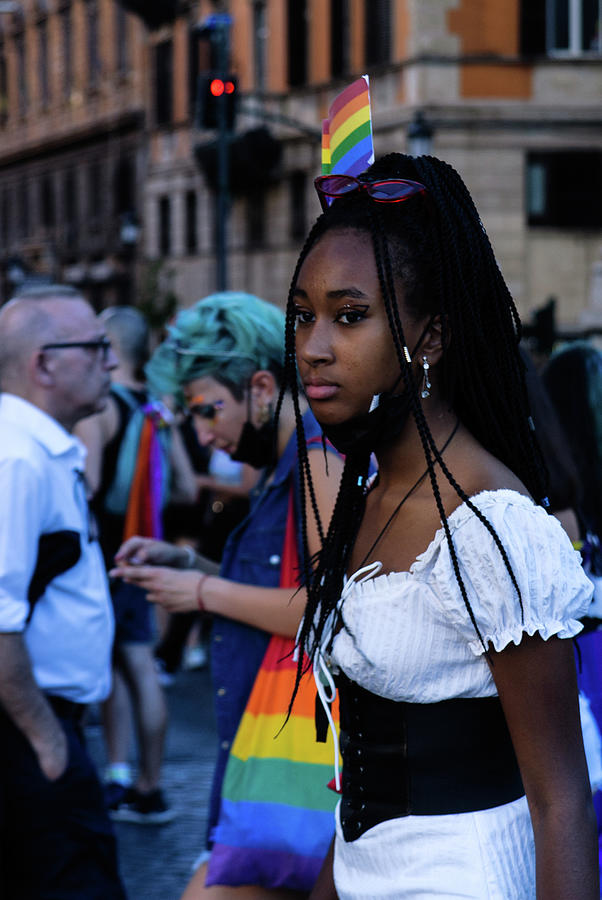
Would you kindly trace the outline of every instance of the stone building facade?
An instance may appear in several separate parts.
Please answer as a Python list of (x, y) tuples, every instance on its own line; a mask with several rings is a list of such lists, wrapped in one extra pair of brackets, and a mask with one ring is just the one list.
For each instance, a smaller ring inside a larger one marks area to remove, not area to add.
[(27, 0), (14, 4), (0, 4), (0, 299), (5, 300), (23, 280), (64, 280), (84, 290), (99, 309), (110, 303), (129, 301), (135, 280), (136, 253), (146, 156), (147, 57), (145, 28), (113, 0)]
[[(225, 9), (232, 17), (230, 68), (238, 80), (239, 109), (234, 136), (238, 162), (234, 167), (227, 233), (227, 283), (283, 305), (293, 266), (305, 233), (319, 210), (311, 182), (320, 169), (319, 127), (333, 98), (350, 81), (366, 72), (370, 77), (376, 155), (408, 147), (408, 129), (419, 112), (433, 130), (431, 151), (458, 168), (473, 193), (503, 271), (524, 316), (556, 296), (558, 320), (569, 326), (602, 319), (602, 48), (599, 25), (601, 0), (347, 0), (200, 0), (167, 4), (177, 12), (173, 21), (149, 32), (134, 15), (127, 15), (128, 61), (124, 78), (117, 24), (125, 18), (115, 0), (23, 1), (32, 83), (29, 113), (24, 116), (18, 73), (22, 64), (17, 17), (0, 16), (0, 195), (15, 220), (24, 172), (32, 170), (30, 219), (39, 222), (26, 243), (12, 231), (4, 262), (18, 251), (38, 255), (48, 228), (40, 212), (42, 168), (50, 161), (56, 171), (75, 166), (79, 183), (98, 184), (90, 175), (98, 151), (103, 157), (102, 237), (76, 228), (78, 253), (57, 225), (52, 259), (69, 275), (94, 274), (97, 263), (132, 272), (118, 226), (130, 208), (142, 230), (137, 250), (138, 259), (163, 260), (181, 304), (187, 305), (216, 288), (215, 240), (216, 196), (205, 160), (215, 134), (194, 126), (197, 77), (212, 66), (207, 43), (195, 27)], [(65, 67), (50, 45), (60, 47), (62, 9), (72, 7), (73, 25), (81, 33), (71, 62), (74, 85), (65, 100)], [(39, 95), (41, 5), (47, 9), (52, 84), (50, 102)], [(97, 8), (99, 74), (91, 89), (90, 15)], [(264, 168), (261, 185), (255, 176), (264, 162), (262, 146), (246, 138), (266, 131), (278, 163)], [(132, 179), (114, 179), (125, 156), (134, 168)], [(113, 302), (121, 283), (118, 276), (97, 302)], [(60, 219), (60, 174), (55, 174), (56, 220)], [(85, 189), (80, 188), (80, 220), (87, 226)], [(115, 184), (129, 182), (130, 195), (123, 201)]]
[[(500, 264), (523, 315), (556, 296), (558, 320), (569, 325), (602, 318), (602, 301), (599, 297), (602, 211), (602, 46), (599, 28), (600, 0), (378, 0), (231, 0), (231, 68), (238, 77), (242, 108), (237, 117), (237, 134), (266, 125), (281, 144), (281, 162), (266, 188), (258, 192), (250, 182), (234, 192), (229, 219), (228, 283), (283, 304), (295, 258), (306, 229), (319, 210), (311, 184), (320, 167), (319, 141), (315, 135), (333, 97), (352, 79), (367, 72), (370, 76), (376, 155), (408, 147), (408, 127), (419, 111), (433, 128), (432, 151), (458, 168), (469, 185), (491, 237)], [(214, 197), (194, 161), (193, 147), (213, 137), (190, 128), (186, 116), (190, 108), (190, 26), (216, 10), (207, 0), (150, 39), (157, 44), (170, 42), (173, 61), (172, 120), (152, 126), (145, 195), (145, 251), (151, 256), (167, 251), (174, 267), (176, 290), (186, 304), (215, 288), (214, 239)]]

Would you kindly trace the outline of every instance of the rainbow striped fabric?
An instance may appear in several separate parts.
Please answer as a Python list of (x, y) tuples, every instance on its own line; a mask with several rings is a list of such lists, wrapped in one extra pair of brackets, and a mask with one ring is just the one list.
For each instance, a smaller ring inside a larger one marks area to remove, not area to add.
[[(242, 885), (247, 884), (309, 891), (316, 880), (334, 833), (334, 810), (339, 796), (328, 788), (332, 776), (334, 751), (331, 735), (324, 744), (316, 742), (315, 719), (316, 686), (310, 670), (303, 676), (290, 718), (284, 726), (296, 676), (296, 664), (293, 659), (295, 640), (274, 635), (270, 640), (230, 751), (222, 788), (220, 814), (208, 867), (206, 884)], [(293, 493), (291, 487), (281, 564), (281, 587), (297, 586), (298, 561)], [(338, 701), (332, 709), (334, 719), (338, 723)]]
[(309, 890), (317, 877), (334, 832), (333, 812), (339, 796), (327, 787), (332, 776), (333, 750), (330, 735), (327, 743), (317, 743), (315, 735), (315, 685), (310, 672), (304, 676), (291, 717), (283, 729), (297, 666), (291, 657), (294, 641), (274, 636), (270, 642), (231, 750), (223, 785), (221, 811), (209, 864), (207, 883), (248, 884)]
[(344, 89), (335, 99), (329, 108), (329, 117), (322, 122), (322, 174), (344, 174), (357, 176), (363, 172), (374, 160), (369, 87), (369, 77), (364, 75)]

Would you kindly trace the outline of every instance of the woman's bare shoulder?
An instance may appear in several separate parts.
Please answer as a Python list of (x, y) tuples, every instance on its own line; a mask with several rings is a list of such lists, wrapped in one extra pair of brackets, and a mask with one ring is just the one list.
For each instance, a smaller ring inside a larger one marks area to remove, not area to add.
[(515, 491), (526, 496), (530, 496), (528, 489), (521, 480), (510, 468), (484, 448), (480, 443), (466, 431), (449, 460), (450, 469), (454, 477), (468, 496), (472, 496), (484, 491), (509, 490)]

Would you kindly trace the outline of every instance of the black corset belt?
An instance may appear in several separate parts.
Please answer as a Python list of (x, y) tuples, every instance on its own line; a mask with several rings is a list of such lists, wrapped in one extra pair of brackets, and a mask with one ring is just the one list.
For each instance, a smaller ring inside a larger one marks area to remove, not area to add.
[(520, 773), (500, 702), (498, 697), (448, 700), (432, 704), (395, 702), (370, 693), (341, 674), (337, 678), (340, 702), (341, 752), (343, 759), (342, 796), (340, 815), (343, 834), (346, 841), (353, 841), (374, 825), (386, 820), (411, 815), (434, 815), (453, 814), (486, 809), (513, 801), (524, 794)]

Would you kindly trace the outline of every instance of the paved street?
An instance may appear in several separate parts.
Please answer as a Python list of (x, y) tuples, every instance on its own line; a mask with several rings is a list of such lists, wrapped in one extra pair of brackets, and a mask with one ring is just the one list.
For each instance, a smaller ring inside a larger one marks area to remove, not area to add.
[[(177, 818), (165, 826), (144, 826), (122, 823), (116, 824), (122, 873), (130, 900), (178, 900), (191, 874), (191, 864), (204, 846), (207, 807), (216, 743), (209, 675), (206, 670), (178, 673), (175, 685), (166, 692), (171, 713), (164, 768), (164, 792), (177, 812)], [(91, 754), (100, 767), (105, 761), (100, 726), (88, 725), (86, 732)]]

